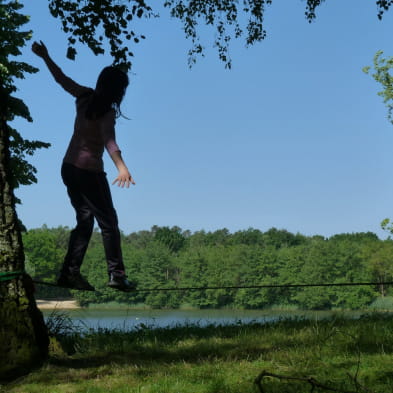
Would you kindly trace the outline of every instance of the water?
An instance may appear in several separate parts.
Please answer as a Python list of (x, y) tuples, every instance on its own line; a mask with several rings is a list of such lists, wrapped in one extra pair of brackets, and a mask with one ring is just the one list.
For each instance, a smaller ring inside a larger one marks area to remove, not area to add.
[[(155, 310), (113, 309), (78, 309), (65, 311), (77, 325), (86, 328), (91, 328), (95, 329), (100, 328), (131, 330), (139, 326), (160, 327), (168, 327), (189, 324), (197, 324), (200, 326), (205, 326), (209, 324), (229, 324), (253, 322), (266, 323), (276, 321), (280, 319), (297, 318), (303, 318), (319, 320), (332, 317), (334, 315), (353, 317), (357, 317), (359, 313), (351, 312), (341, 313), (335, 313), (327, 311), (294, 311), (290, 312), (286, 311), (256, 310)], [(47, 317), (50, 315), (50, 311), (45, 311), (43, 316)]]

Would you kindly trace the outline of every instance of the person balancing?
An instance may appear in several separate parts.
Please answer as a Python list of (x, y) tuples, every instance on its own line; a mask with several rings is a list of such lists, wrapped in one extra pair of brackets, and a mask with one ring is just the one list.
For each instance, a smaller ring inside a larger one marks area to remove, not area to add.
[(52, 60), (44, 43), (33, 42), (32, 51), (43, 60), (56, 81), (69, 93), (76, 98), (76, 115), (73, 134), (62, 163), (61, 174), (72, 205), (76, 213), (77, 225), (71, 232), (67, 251), (61, 271), (57, 281), (59, 286), (75, 289), (86, 290), (94, 290), (93, 286), (81, 275), (80, 270), (87, 247), (92, 234), (95, 218), (101, 230), (109, 276), (108, 287), (127, 292), (135, 290), (136, 286), (127, 279), (121, 251), (120, 234), (117, 215), (113, 205), (110, 189), (104, 170), (102, 155), (105, 147), (118, 170), (118, 175), (112, 184), (116, 184), (120, 187), (128, 187), (135, 182), (123, 160), (115, 138), (115, 119), (121, 115), (120, 106), (129, 82), (127, 74), (118, 68), (111, 66), (104, 68), (98, 77), (95, 89), (82, 86), (65, 75), (57, 64)]

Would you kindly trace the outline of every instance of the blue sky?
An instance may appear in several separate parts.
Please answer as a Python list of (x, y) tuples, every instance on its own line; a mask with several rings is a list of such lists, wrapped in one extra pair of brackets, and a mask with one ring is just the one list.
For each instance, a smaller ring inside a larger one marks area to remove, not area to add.
[[(265, 17), (266, 40), (246, 50), (242, 41), (233, 42), (230, 49), (233, 62), (232, 70), (226, 70), (210, 45), (213, 35), (206, 29), (206, 55), (190, 70), (187, 65), (187, 51), (191, 44), (184, 39), (179, 23), (163, 12), (161, 18), (148, 20), (138, 24), (139, 31), (148, 38), (133, 48), (135, 56), (130, 85), (121, 109), (132, 120), (118, 119), (116, 133), (123, 156), (137, 184), (128, 190), (111, 187), (121, 229), (126, 233), (149, 228), (154, 225), (167, 226), (177, 225), (184, 229), (210, 231), (226, 227), (231, 231), (253, 227), (264, 231), (272, 227), (310, 235), (330, 236), (336, 233), (370, 231), (384, 237), (379, 225), (382, 219), (393, 216), (393, 126), (387, 120), (386, 109), (377, 93), (379, 87), (373, 79), (362, 72), (362, 66), (371, 65), (375, 51), (382, 49), (386, 56), (393, 55), (392, 31), (393, 9), (378, 21), (375, 2), (363, 0), (329, 0), (318, 9), (316, 22), (309, 24), (304, 17), (305, 1), (275, 2), (267, 10)], [(19, 95), (29, 106), (35, 122), (16, 121), (15, 125), (26, 138), (43, 140), (52, 143), (51, 149), (38, 151), (31, 161), (38, 169), (38, 184), (16, 190), (24, 205), (18, 207), (18, 214), (27, 227), (74, 225), (75, 217), (60, 176), (61, 161), (73, 130), (74, 102), (52, 79), (44, 64), (26, 48), (21, 59), (40, 68), (40, 72), (18, 83)], [(108, 55), (97, 57), (79, 45), (76, 61), (65, 59), (66, 35), (60, 31), (60, 23), (49, 15), (46, 0), (24, 1), (24, 12), (32, 17), (29, 26), (33, 31), (33, 39), (45, 42), (52, 56), (65, 73), (83, 85), (94, 86), (98, 72), (112, 61)], [(106, 154), (105, 166), (110, 182), (116, 177), (116, 169)]]

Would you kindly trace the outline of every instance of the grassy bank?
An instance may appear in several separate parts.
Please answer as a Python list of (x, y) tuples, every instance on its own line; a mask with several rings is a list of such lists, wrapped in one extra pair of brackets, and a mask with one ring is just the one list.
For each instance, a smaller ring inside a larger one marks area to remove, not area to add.
[[(393, 391), (392, 355), (393, 351), (393, 317), (381, 314), (372, 314), (356, 320), (335, 319), (320, 321), (294, 320), (288, 321), (284, 320), (270, 324), (239, 324), (228, 326), (213, 326), (201, 327), (194, 325), (155, 329), (141, 325), (137, 330), (128, 332), (99, 330), (83, 335), (59, 336), (59, 341), (52, 343), (51, 357), (44, 367), (9, 385), (2, 387), (2, 391), (17, 393), (97, 393), (110, 391), (116, 393), (241, 393), (260, 391), (254, 380), (263, 370), (286, 377), (313, 378), (316, 382), (339, 391), (387, 393)], [(265, 393), (285, 392), (290, 393), (310, 392), (311, 386), (309, 382), (285, 379), (264, 378), (262, 382)], [(315, 388), (315, 392), (325, 391)]]

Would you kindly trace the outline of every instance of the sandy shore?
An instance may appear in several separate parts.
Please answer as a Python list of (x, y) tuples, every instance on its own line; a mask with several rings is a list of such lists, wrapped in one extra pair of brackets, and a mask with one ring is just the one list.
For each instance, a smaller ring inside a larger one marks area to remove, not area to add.
[(41, 300), (37, 299), (36, 301), (38, 308), (43, 310), (52, 309), (75, 309), (80, 308), (76, 300)]

